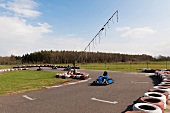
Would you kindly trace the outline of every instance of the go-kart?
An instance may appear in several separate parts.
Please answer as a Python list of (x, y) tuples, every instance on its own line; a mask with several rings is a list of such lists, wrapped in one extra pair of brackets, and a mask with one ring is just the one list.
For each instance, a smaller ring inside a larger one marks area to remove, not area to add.
[(109, 78), (105, 80), (103, 80), (103, 76), (99, 76), (96, 80), (91, 83), (91, 85), (108, 85), (113, 83), (115, 81), (111, 78)]

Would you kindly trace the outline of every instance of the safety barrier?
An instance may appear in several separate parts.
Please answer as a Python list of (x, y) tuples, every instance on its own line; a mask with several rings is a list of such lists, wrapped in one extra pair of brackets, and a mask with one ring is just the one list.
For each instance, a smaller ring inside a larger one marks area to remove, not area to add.
[(127, 111), (124, 113), (170, 113), (168, 112), (170, 111), (166, 112), (168, 102), (170, 99), (170, 73), (168, 69), (168, 71), (166, 70), (162, 70), (158, 71), (155, 71), (155, 75), (160, 81), (160, 82), (157, 86), (153, 86), (153, 88), (148, 90), (148, 92), (144, 93), (144, 96), (140, 98), (138, 102), (133, 105), (132, 111)]
[(76, 72), (75, 74), (66, 72), (67, 73), (64, 73), (56, 74), (56, 78), (60, 78), (67, 79), (65, 78), (79, 79), (84, 80), (88, 78), (89, 78), (89, 74), (80, 72)]
[[(58, 65), (47, 64), (45, 65), (30, 65), (16, 66), (12, 68), (25, 68), (38, 67), (51, 67), (52, 69), (57, 68), (67, 68), (69, 66), (58, 66), (60, 65), (56, 66)], [(75, 69), (80, 69), (80, 67), (79, 66), (75, 66), (74, 68), (74, 66), (70, 66), (70, 68)]]
[(18, 70), (28, 70), (28, 68), (12, 68), (10, 69), (0, 69), (0, 72), (6, 72)]

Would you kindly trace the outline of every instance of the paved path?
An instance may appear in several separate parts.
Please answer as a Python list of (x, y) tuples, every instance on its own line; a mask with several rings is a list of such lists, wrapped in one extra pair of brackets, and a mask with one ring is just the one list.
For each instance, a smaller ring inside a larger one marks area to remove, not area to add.
[(103, 71), (99, 71), (81, 70), (90, 74), (91, 80), (77, 84), (74, 84), (61, 87), (51, 88), (49, 89), (45, 88), (42, 90), (17, 94), (9, 95), (0, 97), (0, 109), (1, 113), (105, 113), (123, 113), (127, 110), (131, 108), (134, 102), (140, 97), (149, 89), (153, 87), (153, 82), (152, 78), (144, 74), (131, 73), (115, 72), (109, 71), (109, 77), (113, 78), (115, 81), (115, 83), (107, 86), (90, 86), (89, 84), (93, 81), (100, 75), (102, 75)]

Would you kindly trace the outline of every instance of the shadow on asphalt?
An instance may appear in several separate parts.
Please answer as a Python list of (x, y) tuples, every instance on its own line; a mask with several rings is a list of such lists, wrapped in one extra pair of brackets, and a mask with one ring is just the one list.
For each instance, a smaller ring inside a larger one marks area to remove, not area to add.
[[(151, 79), (154, 86), (158, 85), (161, 81), (161, 78), (156, 77), (158, 76), (152, 75), (148, 77)], [(141, 97), (138, 98), (138, 99), (134, 101), (132, 105), (127, 106), (126, 110), (120, 113), (124, 113), (128, 111), (132, 111), (133, 109), (133, 105), (139, 102), (139, 100)]]
[(108, 85), (99, 84), (95, 84), (89, 83), (88, 86), (93, 86), (97, 87), (98, 86), (103, 87), (101, 86), (106, 86)]
[(133, 109), (133, 105), (139, 102), (139, 100), (141, 97), (138, 98), (138, 99), (134, 101), (132, 105), (127, 106), (126, 110), (120, 113), (124, 113), (128, 111), (132, 111)]
[(156, 77), (158, 76), (153, 75), (152, 76), (148, 76), (152, 79), (152, 82), (154, 85), (155, 86), (159, 84), (160, 82), (161, 84), (161, 78)]

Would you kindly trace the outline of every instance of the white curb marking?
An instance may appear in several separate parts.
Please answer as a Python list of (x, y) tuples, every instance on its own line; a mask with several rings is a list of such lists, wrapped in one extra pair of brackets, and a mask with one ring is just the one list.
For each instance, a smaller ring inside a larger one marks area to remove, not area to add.
[(115, 101), (112, 101), (114, 102), (104, 100), (93, 98), (90, 99), (93, 100), (101, 102), (113, 104), (117, 104), (119, 102)]
[(47, 89), (56, 88), (64, 86), (72, 85), (85, 82), (89, 81), (89, 80), (93, 78), (88, 78), (88, 79), (75, 82), (64, 83), (64, 84), (52, 86), (46, 86)]
[(33, 98), (26, 96), (28, 95), (23, 95), (23, 97), (29, 100), (35, 100), (37, 98)]

